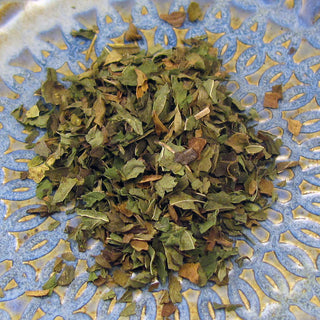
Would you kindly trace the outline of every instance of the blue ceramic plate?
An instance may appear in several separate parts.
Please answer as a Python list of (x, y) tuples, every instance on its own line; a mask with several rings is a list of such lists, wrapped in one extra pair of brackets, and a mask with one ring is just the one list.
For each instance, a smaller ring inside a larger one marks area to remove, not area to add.
[[(202, 20), (192, 23), (187, 20), (180, 28), (174, 28), (159, 18), (159, 14), (183, 9), (187, 11), (188, 0), (154, 2), (150, 0), (124, 1), (22, 0), (0, 2), (0, 129), (0, 200), (0, 320), (118, 319), (126, 304), (101, 300), (101, 294), (109, 289), (87, 283), (88, 275), (86, 268), (94, 263), (93, 255), (97, 255), (103, 245), (92, 240), (86, 253), (79, 252), (74, 242), (68, 240), (64, 230), (67, 225), (75, 223), (74, 216), (59, 214), (46, 218), (26, 214), (26, 210), (40, 203), (35, 197), (35, 182), (20, 179), (20, 172), (27, 170), (27, 161), (33, 157), (33, 151), (24, 149), (25, 134), (22, 127), (10, 116), (10, 112), (21, 104), (29, 108), (38, 100), (33, 93), (45, 79), (47, 67), (57, 68), (60, 76), (81, 72), (91, 63), (84, 58), (90, 43), (70, 36), (70, 30), (97, 24), (100, 30), (91, 59), (108, 44), (123, 42), (123, 34), (131, 20), (141, 31), (143, 38), (139, 43), (143, 49), (158, 42), (167, 48), (181, 43), (183, 38), (207, 34), (208, 40), (218, 49), (226, 70), (231, 73), (230, 89), (243, 105), (256, 108), (262, 118), (257, 128), (269, 131), (281, 137), (284, 143), (279, 158), (283, 160), (299, 160), (300, 166), (279, 175), (275, 183), (286, 181), (285, 187), (277, 187), (279, 199), (269, 212), (269, 218), (259, 226), (245, 232), (246, 236), (236, 240), (242, 254), (250, 257), (240, 269), (234, 262), (229, 286), (219, 287), (212, 283), (201, 289), (183, 280), (183, 299), (174, 315), (169, 319), (319, 319), (320, 309), (320, 216), (320, 89), (320, 21), (316, 19), (320, 4), (317, 0), (229, 0), (199, 1), (204, 13)], [(57, 287), (50, 297), (38, 298), (26, 296), (25, 291), (39, 290), (49, 277), (56, 257), (65, 252), (72, 252), (77, 260), (69, 262), (76, 268), (76, 278), (69, 287)], [(129, 319), (161, 319), (161, 308), (158, 303), (159, 292), (142, 291), (136, 294), (137, 314)], [(277, 109), (263, 109), (264, 94), (277, 84), (283, 84), (284, 97)], [(244, 306), (232, 312), (213, 309), (213, 302), (239, 304)], [(288, 123), (302, 126), (300, 132), (290, 133)], [(61, 223), (56, 229), (48, 232), (48, 228), (55, 220)], [(117, 296), (122, 295), (123, 289), (116, 289)]]

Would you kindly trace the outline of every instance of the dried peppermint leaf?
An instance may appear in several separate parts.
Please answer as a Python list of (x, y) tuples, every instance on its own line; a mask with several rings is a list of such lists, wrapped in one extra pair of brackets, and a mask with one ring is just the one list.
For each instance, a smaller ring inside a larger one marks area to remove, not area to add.
[[(158, 46), (142, 52), (136, 44), (110, 44), (92, 64), (89, 68), (80, 74), (64, 77), (69, 86), (59, 83), (55, 69), (48, 69), (47, 79), (36, 93), (42, 97), (34, 106), (18, 106), (11, 114), (31, 132), (28, 143), (38, 155), (28, 162), (28, 174), (22, 175), (38, 183), (36, 194), (46, 202), (40, 208), (29, 209), (27, 213), (48, 216), (55, 212), (65, 210), (65, 206), (70, 204), (77, 215), (79, 223), (75, 226), (67, 226), (66, 230), (71, 241), (76, 241), (81, 252), (86, 250), (88, 241), (92, 238), (100, 240), (104, 248), (95, 257), (95, 264), (88, 269), (90, 281), (97, 285), (117, 285), (127, 289), (119, 301), (132, 303), (133, 290), (143, 288), (155, 280), (165, 284), (169, 277), (169, 292), (162, 294), (163, 316), (169, 316), (177, 309), (173, 303), (181, 301), (181, 287), (172, 270), (200, 287), (212, 279), (218, 285), (227, 285), (230, 259), (238, 254), (232, 237), (242, 235), (243, 228), (251, 228), (267, 218), (267, 210), (276, 198), (273, 183), (279, 172), (297, 165), (295, 161), (275, 163), (275, 157), (279, 155), (282, 142), (269, 132), (255, 130), (250, 121), (257, 118), (256, 112), (245, 113), (242, 104), (230, 96), (224, 84), (229, 76), (221, 69), (222, 61), (218, 58), (217, 51), (206, 42), (204, 37), (184, 40), (185, 46), (165, 49)], [(73, 261), (75, 256), (65, 253), (55, 261), (54, 276), (44, 285), (50, 295), (55, 285), (67, 285), (72, 282), (75, 272), (73, 267), (65, 264), (63, 259)], [(274, 86), (266, 96), (265, 105), (275, 107), (282, 96), (282, 86)], [(161, 17), (176, 27), (182, 26), (186, 15), (184, 12), (175, 12)], [(91, 42), (86, 57), (90, 56), (97, 37), (97, 30), (81, 30), (73, 35), (90, 38)], [(198, 4), (192, 2), (187, 13), (190, 20), (195, 21), (203, 15)], [(125, 35), (127, 41), (140, 40), (139, 32), (132, 23)], [(30, 143), (38, 130), (43, 128), (47, 130), (34, 145)], [(128, 315), (134, 314), (135, 305), (128, 305), (123, 314)], [(104, 298), (115, 300), (115, 292), (109, 291)], [(59, 226), (57, 221), (48, 228)], [(298, 123), (289, 122), (290, 128)]]
[(239, 304), (219, 304), (214, 302), (213, 304), (213, 308), (216, 310), (225, 309), (227, 311), (234, 311), (238, 308), (243, 307), (243, 305)]
[(182, 26), (186, 17), (186, 13), (181, 11), (176, 11), (169, 14), (160, 14), (160, 17), (163, 21), (164, 20), (174, 27), (178, 28)]
[(182, 296), (181, 291), (182, 287), (177, 277), (172, 274), (171, 274), (169, 278), (169, 293), (170, 299), (172, 303), (178, 303), (182, 301)]
[(124, 316), (123, 317), (132, 315), (136, 314), (136, 302), (131, 302), (133, 303), (128, 304), (122, 311), (120, 314), (120, 316)]
[(58, 285), (57, 281), (56, 274), (54, 273), (43, 286), (42, 289), (45, 290), (49, 290), (48, 296), (49, 295), (51, 295), (53, 291), (54, 288)]
[(115, 296), (116, 298), (116, 294), (112, 289), (107, 292), (103, 294), (101, 298), (104, 300), (110, 300), (114, 298)]
[(170, 193), (178, 183), (176, 179), (177, 178), (175, 178), (169, 174), (165, 174), (162, 178), (155, 183), (155, 188), (158, 195), (162, 198), (164, 197), (165, 193)]
[(93, 29), (85, 29), (73, 30), (71, 33), (72, 36), (75, 37), (80, 37), (91, 40), (93, 39), (96, 33), (96, 27), (91, 28)]
[(198, 271), (200, 266), (200, 263), (198, 262), (196, 263), (186, 263), (183, 265), (182, 266), (179, 271), (179, 276), (186, 278), (190, 281), (195, 284), (199, 284), (200, 278)]
[(51, 231), (55, 230), (61, 223), (59, 222), (61, 221), (56, 221), (52, 222), (48, 227), (48, 230)]
[(76, 258), (73, 254), (72, 252), (66, 252), (62, 254), (61, 257), (66, 261), (75, 261), (76, 259)]
[(68, 285), (74, 280), (75, 276), (75, 271), (74, 267), (70, 265), (66, 265), (63, 270), (60, 276), (57, 281), (57, 284), (61, 286), (66, 286)]
[(62, 177), (61, 182), (59, 185), (59, 187), (55, 193), (53, 199), (53, 203), (57, 203), (61, 202), (66, 199), (72, 189), (76, 184), (78, 180), (75, 178)]
[(187, 9), (188, 15), (190, 21), (193, 22), (199, 19), (202, 15), (202, 11), (198, 3), (194, 2), (191, 2)]
[(122, 170), (121, 170), (125, 180), (127, 180), (132, 179), (137, 177), (142, 173), (144, 172), (146, 167), (143, 160), (139, 159), (131, 159), (123, 166)]
[(171, 302), (167, 302), (169, 303), (165, 303), (162, 308), (161, 315), (161, 316), (165, 318), (168, 317), (174, 313), (177, 309), (177, 307)]
[(125, 32), (124, 36), (125, 40), (129, 42), (134, 41), (141, 40), (142, 38), (142, 36), (138, 33), (138, 29), (137, 28), (133, 23), (129, 23), (129, 27), (127, 31)]

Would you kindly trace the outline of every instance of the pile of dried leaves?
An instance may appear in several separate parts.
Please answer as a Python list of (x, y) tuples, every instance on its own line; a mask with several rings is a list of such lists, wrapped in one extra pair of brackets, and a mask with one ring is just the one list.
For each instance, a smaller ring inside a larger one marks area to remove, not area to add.
[[(104, 51), (88, 70), (81, 74), (65, 77), (71, 84), (68, 88), (57, 81), (56, 70), (48, 69), (47, 79), (37, 93), (42, 97), (29, 111), (22, 105), (12, 114), (31, 131), (27, 141), (37, 154), (29, 163), (29, 172), (23, 176), (37, 181), (37, 196), (46, 203), (42, 207), (28, 211), (48, 216), (70, 203), (82, 221), (76, 228), (67, 227), (70, 238), (78, 242), (80, 251), (85, 251), (88, 238), (100, 239), (104, 244), (104, 250), (96, 258), (96, 264), (89, 269), (89, 280), (98, 285), (107, 284), (110, 288), (116, 284), (128, 289), (121, 302), (132, 300), (132, 290), (144, 287), (157, 279), (164, 284), (169, 278), (169, 291), (165, 291), (161, 301), (164, 305), (163, 315), (171, 314), (175, 308), (174, 303), (181, 301), (181, 285), (174, 272), (200, 286), (211, 280), (220, 285), (228, 283), (228, 260), (239, 253), (231, 237), (241, 235), (244, 227), (250, 228), (266, 218), (266, 211), (275, 196), (272, 180), (278, 174), (275, 160), (282, 142), (266, 131), (256, 131), (247, 123), (256, 115), (254, 111), (246, 116), (239, 102), (231, 98), (224, 85), (227, 75), (221, 71), (221, 62), (217, 57), (216, 50), (200, 39), (191, 39), (182, 47), (166, 50), (159, 47), (152, 48), (149, 52), (141, 51), (134, 45)], [(73, 270), (62, 269), (62, 262), (58, 261), (59, 267), (44, 288), (48, 294), (56, 285), (71, 283), (67, 273), (75, 274)], [(31, 143), (38, 134), (34, 127), (47, 129), (45, 134), (37, 143)], [(64, 278), (60, 282), (56, 280), (56, 274), (62, 271)], [(103, 298), (110, 299), (116, 295), (112, 290)], [(287, 163), (281, 165), (281, 170), (296, 164)]]

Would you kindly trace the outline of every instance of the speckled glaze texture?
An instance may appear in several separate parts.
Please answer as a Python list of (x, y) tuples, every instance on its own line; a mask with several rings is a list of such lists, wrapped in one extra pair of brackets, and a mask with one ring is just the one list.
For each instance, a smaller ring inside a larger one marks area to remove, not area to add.
[[(281, 137), (284, 143), (278, 160), (300, 160), (300, 165), (279, 175), (274, 184), (287, 180), (286, 186), (277, 188), (279, 199), (270, 209), (268, 219), (259, 226), (245, 232), (245, 237), (236, 238), (240, 253), (249, 257), (241, 268), (234, 262), (228, 286), (220, 287), (212, 283), (201, 289), (183, 279), (183, 299), (174, 315), (169, 319), (220, 319), (268, 320), (320, 319), (320, 88), (320, 22), (317, 18), (320, 7), (320, 1), (294, 0), (229, 0), (199, 1), (205, 13), (204, 18), (194, 23), (187, 21), (177, 30), (159, 18), (159, 14), (188, 8), (188, 0), (154, 2), (146, 0), (128, 1), (91, 1), (32, 0), (16, 2), (20, 5), (5, 7), (10, 1), (0, 2), (0, 184), (0, 285), (5, 295), (0, 300), (0, 320), (7, 320), (59, 320), (117, 320), (126, 304), (100, 300), (106, 289), (86, 282), (88, 278), (86, 268), (94, 263), (93, 256), (100, 252), (103, 244), (91, 240), (88, 252), (80, 253), (74, 242), (68, 240), (64, 230), (67, 225), (77, 223), (74, 216), (60, 213), (48, 218), (27, 215), (26, 210), (40, 203), (35, 197), (35, 182), (20, 179), (20, 172), (27, 170), (27, 161), (33, 157), (33, 151), (24, 149), (25, 132), (9, 113), (21, 104), (29, 108), (38, 100), (33, 94), (45, 79), (47, 66), (58, 69), (60, 78), (67, 74), (80, 72), (91, 63), (84, 58), (90, 43), (70, 36), (70, 30), (97, 24), (100, 31), (91, 59), (95, 58), (107, 44), (123, 42), (122, 35), (131, 20), (141, 31), (143, 38), (139, 43), (143, 49), (157, 42), (168, 48), (181, 43), (183, 38), (207, 34), (210, 42), (218, 48), (225, 67), (232, 76), (227, 88), (248, 108), (255, 107), (261, 118), (256, 128), (269, 131)], [(67, 263), (76, 266), (76, 278), (69, 287), (57, 287), (51, 297), (33, 298), (25, 295), (25, 291), (41, 289), (50, 276), (55, 258), (68, 250), (78, 259)], [(145, 290), (136, 294), (137, 314), (129, 319), (161, 320), (161, 308), (158, 302), (160, 288), (152, 293)], [(283, 84), (284, 97), (277, 109), (267, 110), (263, 108), (264, 93), (277, 84)], [(213, 309), (212, 302), (244, 305), (233, 313)], [(288, 119), (297, 119), (303, 124), (300, 135), (294, 137), (288, 130)], [(48, 232), (48, 226), (57, 219), (60, 223), (57, 229)], [(118, 297), (125, 291), (120, 288), (115, 290)]]

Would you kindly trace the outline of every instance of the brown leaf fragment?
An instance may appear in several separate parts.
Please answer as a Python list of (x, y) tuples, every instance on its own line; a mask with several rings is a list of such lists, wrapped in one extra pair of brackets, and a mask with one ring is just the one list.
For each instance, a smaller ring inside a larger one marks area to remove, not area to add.
[(126, 41), (131, 42), (135, 41), (143, 39), (142, 38), (142, 37), (138, 32), (138, 30), (136, 26), (132, 23), (130, 23), (129, 26), (128, 30), (125, 32), (124, 37)]
[(283, 96), (282, 85), (274, 85), (272, 88), (272, 92), (275, 93), (277, 93), (279, 95), (279, 99), (283, 99)]
[(63, 259), (63, 260), (70, 261), (75, 261), (76, 259), (76, 258), (73, 254), (72, 252), (64, 252), (66, 253), (62, 253), (61, 256)]
[(178, 215), (174, 207), (175, 206), (169, 205), (168, 208), (169, 214), (172, 219), (176, 224), (178, 220)]
[(139, 183), (143, 183), (155, 181), (160, 180), (162, 177), (162, 175), (145, 175), (147, 176), (143, 176), (141, 180), (140, 179)]
[(290, 47), (288, 53), (289, 55), (293, 55), (297, 50), (296, 48), (292, 47)]
[(111, 266), (109, 261), (102, 255), (99, 255), (95, 257), (95, 259), (96, 263), (102, 267), (107, 269), (111, 269)]
[(124, 243), (128, 243), (133, 239), (135, 235), (132, 233), (128, 233), (124, 235), (122, 241)]
[(259, 226), (260, 224), (257, 220), (253, 219), (248, 220), (245, 224), (245, 226), (248, 228), (252, 228), (254, 226)]
[(212, 251), (217, 243), (223, 246), (230, 247), (232, 247), (233, 243), (232, 241), (224, 237), (221, 231), (216, 228), (211, 228), (210, 232), (208, 236), (207, 241), (206, 250), (211, 251)]
[(171, 302), (167, 303), (165, 303), (162, 308), (161, 316), (164, 317), (168, 317), (174, 313), (176, 311), (177, 307)]
[(48, 212), (48, 207), (46, 205), (42, 205), (36, 208), (32, 208), (27, 210), (26, 212), (29, 214), (47, 214)]
[(118, 95), (114, 95), (106, 93), (103, 94), (103, 95), (106, 100), (108, 101), (109, 99), (109, 101), (118, 102), (118, 104), (121, 100), (121, 99)]
[(93, 108), (95, 116), (94, 122), (101, 127), (103, 126), (103, 122), (105, 117), (106, 109), (106, 107), (101, 95), (98, 95), (97, 99), (96, 100), (93, 105)]
[(181, 27), (184, 22), (186, 17), (186, 13), (181, 11), (176, 11), (169, 14), (160, 14), (160, 18), (163, 20), (164, 20), (174, 27), (177, 28)]
[(93, 281), (94, 285), (96, 285), (98, 287), (104, 285), (106, 282), (107, 284), (108, 279), (103, 277), (100, 275), (99, 274), (98, 278)]
[(277, 163), (277, 171), (278, 173), (282, 172), (287, 169), (290, 168), (297, 166), (299, 163), (299, 161), (283, 161), (285, 162), (281, 162)]
[(133, 214), (133, 212), (131, 210), (127, 209), (127, 202), (123, 202), (118, 205), (114, 207), (118, 210), (116, 211), (118, 211), (123, 214), (127, 217), (131, 217)]
[(57, 257), (59, 258), (56, 258), (53, 269), (54, 272), (60, 273), (63, 267), (63, 259), (61, 257)]
[(116, 284), (120, 285), (121, 287), (125, 287), (127, 283), (130, 278), (130, 274), (119, 269), (113, 271), (113, 280), (114, 280)]
[(272, 181), (265, 179), (261, 179), (261, 180), (259, 184), (259, 190), (260, 192), (269, 196), (272, 196), (273, 191), (274, 187)]
[(248, 187), (248, 191), (250, 195), (256, 194), (255, 193), (257, 189), (257, 182), (256, 180), (252, 180), (252, 182), (251, 180)]
[(300, 121), (292, 119), (288, 119), (288, 129), (294, 136), (298, 136), (299, 135), (301, 130), (302, 124)]
[(163, 133), (167, 133), (169, 131), (163, 123), (162, 123), (157, 114), (155, 111), (153, 111), (152, 116), (153, 121), (155, 126), (155, 131), (158, 136), (162, 135), (160, 134)]
[(179, 273), (179, 277), (180, 276), (187, 279), (193, 283), (195, 284), (199, 284), (199, 275), (198, 270), (200, 266), (200, 263), (198, 262), (196, 263), (186, 263), (180, 267)]
[(158, 288), (160, 284), (160, 282), (156, 282), (154, 283), (153, 283), (149, 286), (148, 291), (151, 292), (152, 292)]
[(20, 174), (20, 179), (22, 180), (26, 180), (28, 177), (28, 171), (22, 171)]
[(132, 240), (131, 242), (130, 240), (130, 244), (136, 251), (140, 251), (139, 252), (144, 250), (147, 251), (149, 247), (148, 243), (145, 241), (136, 240)]
[(144, 93), (148, 90), (148, 84), (147, 79), (148, 81), (147, 75), (146, 77), (145, 73), (138, 69), (135, 69), (135, 71), (137, 75), (137, 83), (136, 92), (136, 96), (138, 99), (143, 97)]
[(243, 307), (243, 305), (239, 304), (223, 304), (213, 303), (213, 307), (215, 310), (224, 309), (227, 311), (234, 311), (238, 308)]
[(200, 155), (207, 142), (206, 139), (197, 137), (193, 137), (195, 138), (191, 138), (188, 142), (188, 147), (193, 149), (194, 150), (198, 153), (198, 159), (200, 159)]
[(175, 155), (175, 161), (184, 165), (187, 165), (198, 158), (198, 154), (192, 147), (181, 152), (176, 152)]
[(278, 108), (278, 102), (281, 98), (282, 97), (279, 93), (275, 92), (266, 92), (264, 98), (263, 106), (266, 107), (272, 108), (274, 109)]
[(228, 146), (232, 147), (235, 151), (236, 153), (240, 153), (244, 151), (244, 149), (248, 144), (249, 146), (249, 138), (247, 134), (243, 133), (235, 133), (229, 137), (225, 143)]
[(128, 271), (132, 270), (133, 266), (131, 262), (130, 263), (130, 258), (127, 256), (122, 262), (122, 268), (124, 271)]
[(123, 255), (123, 253), (122, 252), (117, 250), (110, 246), (106, 246), (104, 250), (101, 252), (103, 256), (106, 260), (110, 262), (114, 262), (120, 259)]
[(62, 286), (66, 286), (68, 285), (74, 280), (75, 276), (75, 269), (74, 267), (70, 265), (66, 265), (63, 270), (60, 276), (57, 281), (58, 285)]
[(46, 296), (50, 293), (50, 289), (45, 289), (47, 290), (35, 290), (27, 291), (24, 293), (28, 296), (33, 297), (42, 297)]

